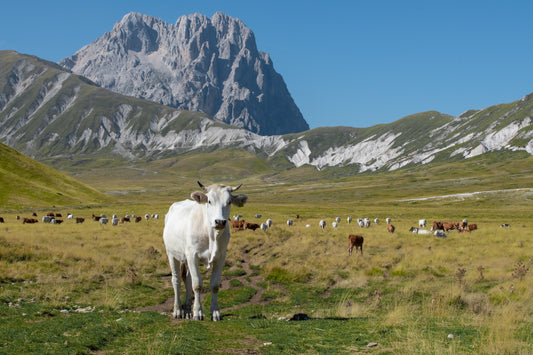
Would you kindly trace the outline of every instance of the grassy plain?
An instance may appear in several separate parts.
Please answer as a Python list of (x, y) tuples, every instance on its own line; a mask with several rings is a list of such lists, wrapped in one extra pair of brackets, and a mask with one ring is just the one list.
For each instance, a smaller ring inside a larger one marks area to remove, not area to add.
[[(393, 172), (345, 177), (341, 169), (326, 179), (328, 173), (303, 169), (233, 180), (244, 184), (240, 192), (250, 195), (247, 206), (232, 209), (232, 214), (241, 213), (247, 221), (261, 222), (270, 217), (275, 222), (271, 230), (232, 232), (219, 300), (224, 318), (221, 322), (171, 320), (166, 302), (172, 293), (162, 235), (164, 213), (172, 202), (186, 198), (196, 187), (194, 170), (171, 173), (147, 169), (97, 170), (76, 177), (98, 189), (112, 194), (119, 204), (53, 210), (87, 218), (92, 214), (159, 214), (161, 219), (114, 226), (87, 221), (83, 225), (67, 221), (60, 225), (21, 225), (15, 215), (29, 216), (30, 210), (0, 212), (6, 221), (0, 228), (0, 353), (116, 353), (171, 354), (180, 353), (315, 354), (363, 353), (386, 354), (529, 354), (533, 352), (533, 223), (533, 162), (531, 158), (508, 160), (492, 157), (490, 161), (475, 158), (460, 164), (442, 164)], [(475, 222), (480, 229), (471, 233), (449, 232), (446, 239), (407, 232), (419, 219)], [(365, 239), (363, 254), (347, 255), (347, 234), (362, 234)], [(380, 223), (363, 230), (345, 218), (380, 218)], [(390, 217), (397, 230), (392, 234), (386, 231), (385, 217)], [(305, 313), (309, 319), (302, 321), (287, 321), (297, 313)], [(337, 230), (330, 226), (336, 216), (342, 217)], [(328, 222), (324, 231), (317, 226), (320, 218)], [(212, 176), (201, 179), (205, 185), (216, 181)], [(206, 288), (204, 306), (207, 310), (210, 294)], [(290, 217), (296, 221), (291, 228), (285, 223)], [(204, 285), (208, 285), (209, 272), (205, 271)], [(39, 217), (48, 210), (38, 210)]]

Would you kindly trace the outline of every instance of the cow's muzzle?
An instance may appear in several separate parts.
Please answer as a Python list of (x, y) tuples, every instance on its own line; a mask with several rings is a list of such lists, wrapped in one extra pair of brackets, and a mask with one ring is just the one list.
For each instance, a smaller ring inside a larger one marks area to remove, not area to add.
[(216, 219), (215, 222), (215, 229), (216, 229), (220, 230), (225, 228), (226, 226), (227, 221), (224, 219)]

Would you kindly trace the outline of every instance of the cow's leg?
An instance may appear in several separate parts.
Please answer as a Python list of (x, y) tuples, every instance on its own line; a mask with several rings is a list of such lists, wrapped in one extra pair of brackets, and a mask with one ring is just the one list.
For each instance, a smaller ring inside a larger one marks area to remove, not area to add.
[[(224, 263), (219, 260), (214, 260), (213, 264), (213, 268), (210, 282), (211, 300), (210, 312), (213, 321), (221, 321), (221, 316), (220, 312), (217, 298), (219, 289), (221, 285), (220, 281), (220, 277), (222, 272), (223, 265)], [(224, 258), (221, 259), (224, 260)]]
[(200, 295), (203, 282), (200, 273), (198, 265), (199, 261), (198, 256), (195, 254), (187, 257), (189, 270), (191, 281), (192, 291), (194, 292), (193, 315), (193, 320), (203, 320), (203, 316), (202, 307), (200, 299)]
[(183, 309), (182, 316), (187, 319), (190, 319), (192, 316), (192, 286), (191, 275), (188, 271), (186, 266), (186, 262), (182, 263), (182, 279), (185, 285), (185, 303)]
[(174, 305), (173, 309), (172, 318), (182, 318), (181, 309), (180, 298), (179, 294), (180, 290), (180, 270), (177, 266), (182, 264), (174, 258), (171, 254), (167, 252), (169, 256), (169, 264), (171, 269), (172, 279), (172, 283), (174, 291)]

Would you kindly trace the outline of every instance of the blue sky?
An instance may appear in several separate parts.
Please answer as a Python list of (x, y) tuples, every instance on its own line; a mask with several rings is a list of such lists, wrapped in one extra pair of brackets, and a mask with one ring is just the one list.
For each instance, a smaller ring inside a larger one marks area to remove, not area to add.
[(254, 32), (259, 50), (269, 53), (277, 72), (283, 76), (291, 94), (311, 128), (330, 126), (368, 127), (377, 124), (392, 122), (407, 115), (430, 110), (435, 110), (456, 116), (469, 109), (476, 109), (517, 100), (533, 91), (533, 0), (484, 1), (427, 0), (409, 1), (387, 0), (270, 1), (240, 0), (178, 0), (166, 1), (108, 0), (30, 1), (20, 0), (2, 4), (0, 15), (0, 49), (11, 49), (55, 62), (73, 54), (108, 31), (126, 14), (133, 11), (160, 18), (169, 23), (175, 23), (179, 16), (197, 12), (211, 17), (217, 10), (240, 19)]

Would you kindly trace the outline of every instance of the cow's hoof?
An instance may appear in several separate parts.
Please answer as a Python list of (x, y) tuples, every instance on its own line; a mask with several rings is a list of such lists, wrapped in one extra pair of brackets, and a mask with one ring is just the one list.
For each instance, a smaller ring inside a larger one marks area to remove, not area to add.
[(218, 311), (213, 311), (212, 314), (212, 321), (220, 321), (222, 317), (221, 316), (220, 312)]

